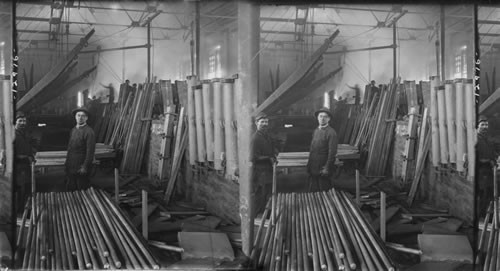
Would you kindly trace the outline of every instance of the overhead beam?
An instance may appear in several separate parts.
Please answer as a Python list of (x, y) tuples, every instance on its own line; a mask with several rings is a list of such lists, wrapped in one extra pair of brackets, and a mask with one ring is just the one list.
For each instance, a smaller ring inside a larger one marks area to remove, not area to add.
[[(371, 28), (378, 28), (378, 26), (376, 25), (354, 24), (341, 23), (325, 22), (304, 22), (307, 24), (312, 25), (326, 25), (339, 26), (337, 27), (344, 26), (356, 27)], [(260, 20), (263, 21), (283, 22), (294, 23), (296, 22), (296, 19), (277, 18), (269, 17), (261, 17)], [(433, 27), (424, 28), (406, 27), (397, 27), (400, 29), (419, 31), (426, 31), (433, 30)]]
[(496, 37), (500, 36), (500, 33), (479, 33), (479, 36), (483, 36), (488, 37), (488, 36), (492, 37)]
[(392, 44), (392, 45), (383, 46), (375, 47), (371, 47), (355, 49), (343, 50), (340, 51), (326, 52), (323, 54), (326, 55), (337, 54), (354, 52), (367, 51), (377, 50), (386, 49), (392, 49), (397, 48), (397, 45)]
[[(131, 25), (121, 24), (106, 23), (90, 22), (68, 21), (64, 21), (64, 20), (60, 22), (62, 23), (60, 24), (73, 24), (94, 26), (103, 26), (124, 27), (132, 27)], [(17, 16), (15, 21), (30, 21), (49, 22), (50, 20), (51, 19), (43, 18), (27, 17), (23, 16)], [(184, 30), (188, 28), (186, 27), (171, 27), (155, 26), (151, 26), (152, 29), (173, 30), (171, 31), (182, 30)]]
[[(98, 6), (76, 5), (77, 6), (73, 5), (74, 6), (66, 6), (66, 8), (78, 9), (83, 8), (98, 10), (105, 10), (135, 12), (146, 12), (149, 10), (145, 9), (141, 9), (121, 8), (117, 8)], [(51, 6), (53, 2), (39, 1), (29, 1), (31, 2), (23, 3), (17, 3), (20, 4), (38, 5), (47, 6)], [(166, 14), (180, 15), (184, 15), (187, 13), (183, 12), (179, 12), (167, 11), (160, 10), (160, 12)]]
[(80, 54), (97, 53), (112, 51), (116, 51), (127, 50), (133, 49), (146, 48), (150, 47), (150, 44), (143, 44), (145, 45), (129, 46), (113, 48), (101, 49), (91, 50), (81, 51)]
[(486, 24), (499, 25), (500, 23), (500, 21), (492, 20), (478, 20), (478, 24), (480, 25), (482, 24)]

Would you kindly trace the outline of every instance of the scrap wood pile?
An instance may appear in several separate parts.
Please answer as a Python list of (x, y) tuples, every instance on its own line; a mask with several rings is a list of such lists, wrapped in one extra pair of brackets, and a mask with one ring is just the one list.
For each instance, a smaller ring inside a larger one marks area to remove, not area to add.
[(483, 266), (483, 270), (497, 270), (500, 266), (499, 248), (500, 244), (500, 229), (499, 220), (498, 203), (498, 199), (490, 202), (485, 219), (484, 219), (483, 223), (480, 223), (481, 234), (479, 240), (478, 247), (477, 262)]
[[(394, 270), (394, 266), (386, 252), (382, 242), (375, 233), (359, 209), (352, 201), (346, 193), (332, 189), (327, 192), (305, 193), (278, 193), (276, 220), (275, 224), (269, 223), (266, 229), (261, 224), (256, 234), (251, 254), (251, 258), (258, 267), (262, 267), (266, 270), (344, 270)], [(267, 216), (270, 209), (266, 209), (263, 218)]]
[(159, 265), (149, 250), (148, 246), (119, 208), (113, 203), (105, 192), (101, 190), (91, 188), (84, 191), (53, 193), (36, 193), (32, 202), (28, 202), (23, 215), (20, 229), (17, 238), (16, 261), (18, 268), (36, 270), (113, 269), (159, 269)]

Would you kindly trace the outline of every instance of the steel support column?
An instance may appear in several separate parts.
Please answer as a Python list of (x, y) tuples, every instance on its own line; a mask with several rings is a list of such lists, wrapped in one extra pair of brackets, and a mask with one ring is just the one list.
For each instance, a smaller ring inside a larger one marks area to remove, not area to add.
[(147, 78), (148, 82), (150, 82), (152, 78), (151, 77), (151, 23), (148, 23), (147, 26)]
[(238, 130), (237, 128), (239, 159), (239, 179), (241, 230), (242, 236), (242, 251), (249, 256), (253, 239), (254, 204), (252, 194), (252, 180), (253, 166), (250, 155), (251, 139), (253, 128), (252, 114), (257, 105), (259, 78), (259, 55), (258, 57), (260, 42), (260, 11), (259, 7), (250, 3), (242, 1), (238, 3), (238, 73), (239, 77), (236, 87), (236, 103), (238, 109), (237, 120)]
[(393, 49), (393, 78), (394, 82), (395, 82), (397, 75), (397, 42), (396, 38), (397, 32), (397, 25), (396, 27), (397, 22), (395, 21), (394, 20), (393, 27), (393, 44), (394, 48)]

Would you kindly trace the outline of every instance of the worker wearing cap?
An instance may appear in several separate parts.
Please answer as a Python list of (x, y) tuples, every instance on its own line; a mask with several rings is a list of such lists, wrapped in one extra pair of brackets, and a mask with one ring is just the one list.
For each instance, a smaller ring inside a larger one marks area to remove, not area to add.
[(493, 200), (493, 170), (495, 167), (498, 154), (493, 143), (488, 136), (488, 120), (485, 116), (481, 115), (478, 120), (476, 152), (478, 166), (477, 164), (478, 173), (477, 171), (478, 180), (477, 178), (478, 191), (477, 195), (479, 199), (478, 211), (481, 216), (485, 214), (488, 205), (491, 200)]
[(93, 129), (86, 124), (89, 116), (89, 111), (85, 108), (81, 107), (71, 111), (76, 121), (76, 126), (71, 131), (68, 146), (65, 167), (67, 178), (67, 189), (71, 191), (77, 189), (85, 189), (90, 186), (89, 173), (94, 158), (95, 146), (95, 135)]
[(14, 167), (15, 171), (16, 197), (16, 210), (22, 210), (25, 202), (30, 193), (31, 179), (31, 163), (33, 162), (36, 151), (35, 146), (36, 142), (29, 131), (27, 131), (27, 116), (22, 112), (16, 112), (14, 127), (15, 129), (15, 138), (14, 142), (15, 160)]
[(320, 191), (326, 189), (330, 186), (330, 180), (334, 169), (334, 165), (336, 158), (338, 143), (338, 138), (336, 132), (329, 124), (329, 122), (332, 117), (330, 110), (327, 108), (322, 108), (315, 112), (315, 117), (317, 118), (319, 125), (314, 131), (310, 147), (310, 151), (307, 166), (307, 171), (310, 177), (311, 182), (309, 188), (310, 191)]
[(277, 162), (276, 155), (277, 157), (277, 147), (268, 132), (269, 119), (266, 114), (260, 114), (255, 118), (256, 132), (253, 134), (251, 144), (251, 157), (254, 167), (253, 188), (255, 207), (256, 213), (262, 211), (272, 191), (272, 184), (273, 164)]

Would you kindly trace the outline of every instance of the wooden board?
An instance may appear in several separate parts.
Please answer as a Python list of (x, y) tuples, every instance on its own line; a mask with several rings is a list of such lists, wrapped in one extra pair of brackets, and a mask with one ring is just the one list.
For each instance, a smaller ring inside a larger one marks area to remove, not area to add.
[(331, 43), (340, 32), (339, 30), (336, 30), (330, 37), (325, 40), (324, 44), (315, 51), (307, 61), (306, 61), (293, 72), (262, 104), (261, 103), (258, 107), (254, 112), (255, 116), (262, 112), (266, 112), (266, 109), (273, 103), (277, 101), (288, 92), (288, 90), (294, 86), (317, 62), (323, 54), (329, 47)]
[(88, 34), (83, 37), (79, 43), (64, 57), (60, 59), (58, 63), (53, 66), (51, 70), (26, 93), (16, 104), (17, 110), (24, 110), (24, 107), (45, 89), (45, 87), (58, 77), (59, 74), (66, 69), (71, 62), (75, 60), (75, 58), (78, 54), (86, 45), (91, 36), (96, 32), (93, 28)]

